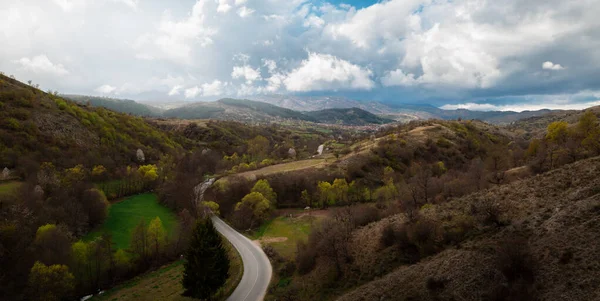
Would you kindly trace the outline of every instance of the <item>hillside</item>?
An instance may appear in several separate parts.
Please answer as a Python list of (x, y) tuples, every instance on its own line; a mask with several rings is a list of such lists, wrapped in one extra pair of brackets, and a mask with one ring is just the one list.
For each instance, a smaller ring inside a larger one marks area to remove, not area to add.
[(303, 121), (328, 124), (351, 125), (361, 125), (381, 124), (393, 122), (393, 120), (380, 117), (359, 108), (333, 109), (328, 109), (317, 111), (301, 112), (258, 101), (225, 98), (214, 102), (197, 102), (180, 107), (167, 110), (163, 113), (163, 117), (187, 119), (205, 119), (228, 120), (250, 123), (255, 122), (265, 122), (287, 120)]
[(0, 166), (11, 168), (27, 168), (29, 162), (51, 162), (62, 167), (72, 167), (78, 164), (84, 164), (89, 167), (98, 164), (102, 164), (109, 168), (126, 165), (136, 161), (136, 150), (140, 149), (144, 152), (147, 161), (157, 161), (161, 155), (182, 146), (169, 134), (161, 131), (141, 118), (119, 113), (100, 107), (92, 107), (66, 100), (59, 96), (48, 94), (10, 78), (0, 75)]
[(61, 97), (83, 104), (88, 104), (95, 107), (103, 107), (118, 112), (141, 116), (159, 116), (163, 113), (161, 109), (144, 104), (131, 100), (91, 96), (77, 95), (68, 95), (60, 95)]
[(596, 116), (600, 116), (600, 105), (583, 110), (579, 110), (561, 111), (553, 112), (539, 116), (535, 116), (521, 119), (512, 123), (508, 128), (516, 132), (520, 131), (528, 133), (533, 136), (539, 136), (547, 127), (550, 123), (558, 121), (563, 121), (574, 125), (584, 113), (587, 110), (594, 112)]
[[(597, 236), (600, 231), (599, 213), (600, 205), (600, 158), (596, 157), (578, 162), (533, 178), (473, 194), (422, 210), (423, 217), (449, 227), (456, 221), (471, 216), (476, 209), (491, 203), (497, 211), (501, 226), (485, 225), (485, 215), (474, 215), (475, 234), (459, 245), (412, 265), (404, 265), (379, 279), (364, 285), (342, 296), (339, 300), (479, 300), (494, 296), (508, 300), (595, 300), (600, 298), (600, 293), (597, 289), (600, 275), (600, 266), (596, 259), (600, 254), (600, 246), (597, 242)], [(393, 247), (374, 247), (381, 241), (382, 231), (386, 224), (401, 228), (401, 221), (391, 218), (371, 225), (356, 232), (354, 251), (358, 262), (364, 264), (381, 262), (383, 254), (394, 251)]]
[(334, 124), (353, 125), (360, 126), (374, 124), (384, 124), (394, 122), (393, 120), (380, 117), (362, 109), (358, 108), (350, 108), (348, 109), (328, 109), (317, 111), (306, 112), (305, 114), (313, 118), (321, 123)]
[(315, 120), (299, 112), (279, 107), (261, 102), (247, 100), (229, 99), (225, 98), (214, 102), (198, 102), (172, 109), (166, 110), (163, 115), (165, 117), (170, 117), (186, 119), (206, 119), (233, 120), (243, 122), (263, 122), (278, 119), (290, 119), (306, 121), (315, 121)]
[(395, 111), (392, 108), (382, 103), (374, 101), (360, 101), (347, 98), (345, 97), (321, 96), (303, 96), (281, 95), (263, 95), (255, 97), (256, 100), (281, 107), (299, 111), (318, 111), (328, 109), (359, 108), (374, 114), (384, 114)]

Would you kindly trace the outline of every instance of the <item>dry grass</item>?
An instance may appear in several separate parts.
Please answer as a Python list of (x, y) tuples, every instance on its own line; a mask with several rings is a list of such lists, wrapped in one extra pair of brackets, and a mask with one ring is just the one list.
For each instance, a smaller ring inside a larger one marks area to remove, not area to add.
[[(331, 162), (332, 164), (335, 159), (320, 158), (315, 159), (311, 159), (296, 161), (285, 163), (273, 165), (262, 168), (256, 170), (239, 173), (235, 174), (237, 176), (242, 176), (250, 180), (256, 180), (258, 177), (287, 172), (303, 170), (311, 168), (320, 168), (324, 167)], [(227, 177), (224, 177), (218, 180), (221, 181), (227, 181)]]
[[(497, 294), (497, 288), (507, 280), (496, 266), (494, 248), (501, 242), (513, 238), (517, 232), (524, 236), (529, 245), (535, 264), (534, 269), (536, 276), (533, 286), (540, 300), (600, 300), (600, 261), (600, 243), (598, 239), (600, 231), (600, 157), (581, 161), (541, 175), (483, 191), (423, 210), (422, 214), (443, 224), (457, 217), (471, 215), (471, 208), (482, 202), (490, 202), (499, 208), (500, 217), (508, 226), (497, 228), (479, 229), (480, 234), (462, 243), (459, 249), (449, 249), (413, 265), (402, 266), (378, 280), (366, 284), (341, 297), (340, 300), (485, 300)], [(383, 224), (395, 221), (383, 220), (355, 232), (356, 244), (353, 248), (357, 264), (374, 266), (373, 273), (377, 272), (376, 265), (386, 261), (386, 250), (371, 247), (380, 235)], [(428, 283), (443, 283), (434, 291), (428, 288)]]

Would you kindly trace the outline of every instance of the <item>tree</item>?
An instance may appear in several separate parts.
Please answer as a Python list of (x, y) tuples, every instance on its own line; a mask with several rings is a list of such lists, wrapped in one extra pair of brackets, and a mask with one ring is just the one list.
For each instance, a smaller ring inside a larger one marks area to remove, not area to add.
[(83, 205), (89, 217), (88, 221), (91, 227), (101, 224), (106, 218), (108, 214), (108, 210), (109, 204), (106, 197), (103, 192), (97, 189), (93, 188), (85, 191), (84, 194), (84, 200)]
[(158, 175), (157, 166), (153, 164), (149, 164), (147, 165), (143, 165), (138, 168), (138, 172), (142, 177), (145, 181), (150, 182), (155, 181), (158, 177)]
[(143, 218), (134, 229), (132, 233), (131, 242), (130, 244), (132, 252), (137, 255), (140, 260), (145, 261), (148, 259), (149, 255), (148, 237), (148, 233), (145, 220)]
[(268, 139), (263, 136), (259, 135), (249, 140), (248, 141), (248, 153), (255, 159), (262, 159), (267, 153), (269, 149), (270, 145), (270, 143)]
[(348, 203), (348, 195), (349, 185), (345, 179), (339, 179), (339, 178), (334, 180), (332, 185), (331, 186), (331, 190), (333, 196), (338, 203), (341, 202), (344, 204)]
[(33, 266), (30, 271), (28, 284), (31, 296), (28, 300), (58, 301), (70, 295), (74, 288), (74, 276), (69, 271), (68, 267), (65, 265), (52, 265), (48, 266), (38, 261)]
[(236, 211), (241, 213), (245, 212), (248, 208), (252, 210), (252, 215), (249, 221), (247, 220), (241, 220), (239, 224), (242, 225), (248, 225), (249, 228), (252, 228), (256, 222), (261, 222), (267, 219), (269, 215), (271, 209), (269, 200), (264, 197), (261, 193), (257, 192), (251, 192), (245, 196), (240, 202), (236, 204)]
[(71, 235), (65, 227), (52, 224), (46, 224), (38, 228), (34, 242), (38, 257), (42, 262), (50, 265), (53, 264), (67, 264), (71, 255), (71, 242), (70, 244)]
[(161, 220), (159, 217), (157, 217), (151, 221), (148, 227), (148, 248), (155, 258), (161, 254), (163, 248), (166, 243), (166, 233)]
[(254, 186), (251, 190), (251, 192), (257, 192), (262, 194), (270, 203), (273, 207), (276, 205), (277, 199), (277, 195), (273, 190), (270, 185), (268, 181), (264, 179), (257, 181)]
[(551, 169), (554, 167), (556, 159), (555, 156), (556, 154), (565, 144), (569, 135), (568, 128), (568, 123), (563, 121), (557, 121), (549, 124), (547, 128), (547, 132), (546, 137), (547, 141), (554, 147), (549, 148), (550, 164)]
[(577, 125), (577, 129), (580, 134), (582, 138), (581, 145), (586, 149), (594, 155), (600, 153), (600, 126), (598, 123), (598, 119), (592, 110), (587, 110), (582, 116), (579, 120)]
[(189, 247), (185, 257), (184, 272), (182, 283), (185, 291), (182, 295), (200, 299), (209, 299), (224, 285), (228, 277), (230, 263), (221, 238), (214, 227), (210, 219), (205, 219), (197, 223), (193, 233)]

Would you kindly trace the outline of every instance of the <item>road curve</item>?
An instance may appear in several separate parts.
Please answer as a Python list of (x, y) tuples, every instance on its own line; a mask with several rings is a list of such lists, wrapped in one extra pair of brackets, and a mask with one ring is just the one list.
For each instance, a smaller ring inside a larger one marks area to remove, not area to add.
[(272, 267), (269, 260), (260, 247), (232, 228), (215, 215), (212, 215), (211, 218), (215, 227), (222, 235), (226, 237), (237, 250), (241, 256), (243, 263), (243, 275), (241, 280), (237, 287), (227, 301), (263, 301), (272, 275)]

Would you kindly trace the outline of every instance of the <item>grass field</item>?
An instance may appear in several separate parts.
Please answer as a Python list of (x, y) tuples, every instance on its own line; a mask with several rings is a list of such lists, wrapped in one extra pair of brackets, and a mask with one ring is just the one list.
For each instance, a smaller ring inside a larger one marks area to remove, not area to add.
[(127, 248), (129, 245), (131, 233), (137, 224), (143, 219), (148, 223), (153, 219), (158, 216), (161, 220), (168, 233), (171, 233), (177, 221), (176, 215), (167, 208), (159, 204), (156, 195), (148, 193), (130, 197), (120, 202), (112, 204), (109, 209), (108, 218), (102, 226), (84, 237), (85, 242), (91, 240), (99, 236), (105, 231), (109, 231), (112, 235), (117, 248)]
[[(137, 277), (121, 285), (109, 290), (102, 295), (92, 298), (91, 301), (143, 301), (148, 300), (181, 301), (192, 301), (198, 299), (187, 298), (180, 295), (184, 292), (181, 284), (184, 268), (183, 261), (178, 261), (172, 264), (167, 265), (157, 270)], [(224, 240), (231, 262), (230, 268), (229, 272), (230, 276), (220, 293), (215, 298), (216, 301), (225, 300), (233, 291), (237, 286), (243, 274), (243, 267), (241, 258), (233, 246)]]
[(14, 192), (21, 184), (20, 182), (16, 181), (8, 181), (10, 182), (6, 182), (0, 183), (0, 195), (6, 195)]
[(296, 246), (297, 242), (301, 240), (307, 240), (309, 234), (313, 226), (320, 222), (323, 216), (311, 216), (302, 214), (298, 217), (278, 217), (264, 224), (250, 237), (255, 240), (260, 240), (262, 244), (269, 245), (273, 247), (281, 255), (286, 258), (291, 259), (295, 258)]
[[(316, 159), (311, 159), (296, 161), (285, 163), (273, 165), (262, 168), (255, 170), (234, 174), (237, 176), (243, 176), (249, 179), (254, 179), (259, 176), (263, 176), (273, 174), (286, 172), (306, 169), (311, 168), (318, 168), (323, 167), (327, 165), (327, 161), (333, 162), (336, 159), (328, 158), (320, 158)], [(223, 177), (218, 181), (226, 181), (227, 177)]]

